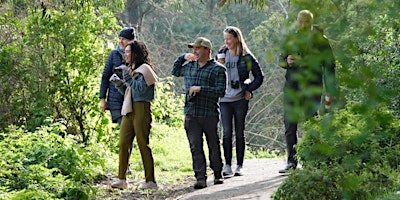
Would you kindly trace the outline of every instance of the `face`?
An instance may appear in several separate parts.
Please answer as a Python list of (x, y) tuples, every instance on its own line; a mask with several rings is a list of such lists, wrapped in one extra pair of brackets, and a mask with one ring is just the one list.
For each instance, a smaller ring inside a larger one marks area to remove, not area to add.
[(132, 57), (131, 46), (126, 46), (124, 54), (124, 58), (126, 63), (128, 64), (132, 64), (133, 62)]
[(312, 23), (312, 19), (310, 17), (305, 15), (306, 16), (299, 16), (297, 19), (298, 26), (299, 30), (311, 30)]
[(197, 57), (197, 61), (201, 62), (206, 61), (210, 60), (209, 59), (209, 52), (210, 50), (208, 48), (204, 47), (193, 47), (193, 54)]
[(238, 40), (238, 39), (234, 37), (234, 35), (228, 32), (225, 32), (224, 30), (224, 43), (230, 51), (231, 50), (235, 50), (237, 46)]
[(129, 40), (123, 37), (119, 37), (119, 46), (123, 49), (125, 49), (128, 43), (129, 43), (133, 40)]

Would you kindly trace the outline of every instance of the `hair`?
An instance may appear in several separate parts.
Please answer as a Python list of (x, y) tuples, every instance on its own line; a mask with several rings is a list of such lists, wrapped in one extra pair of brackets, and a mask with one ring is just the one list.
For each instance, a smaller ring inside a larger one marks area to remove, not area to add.
[(155, 72), (155, 70), (151, 62), (149, 55), (149, 51), (145, 43), (136, 40), (126, 45), (131, 47), (131, 60), (134, 62), (130, 65), (133, 65), (134, 63), (135, 69), (139, 67), (143, 64), (148, 64)]
[(307, 10), (302, 10), (298, 13), (297, 18), (306, 18), (310, 20), (311, 21), (313, 21), (313, 13), (312, 15), (311, 11)]
[(238, 28), (234, 26), (227, 26), (224, 30), (223, 32), (231, 34), (234, 37), (238, 39), (238, 44), (236, 48), (236, 55), (243, 56), (248, 53), (251, 53), (243, 37), (243, 35), (239, 28)]

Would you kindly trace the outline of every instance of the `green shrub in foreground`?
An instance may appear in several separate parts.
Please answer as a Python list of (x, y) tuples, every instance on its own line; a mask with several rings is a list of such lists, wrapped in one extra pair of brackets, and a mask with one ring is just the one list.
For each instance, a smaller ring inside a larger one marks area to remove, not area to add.
[(59, 136), (60, 131), (58, 126), (51, 126), (49, 127), (43, 127), (33, 133), (29, 132), (25, 132), (22, 128), (10, 127), (7, 133), (1, 133), (0, 147), (0, 187), (2, 191), (12, 193), (17, 200), (21, 196), (32, 194), (38, 195), (38, 200), (46, 193), (53, 198), (76, 199), (85, 199), (85, 197), (93, 196), (96, 190), (90, 187), (98, 178), (102, 171), (103, 160), (106, 156), (102, 155), (103, 150), (95, 146), (90, 146), (83, 148), (72, 139), (67, 137), (63, 138)]
[(274, 199), (371, 199), (395, 189), (399, 181), (400, 147), (400, 121), (385, 108), (378, 107), (371, 107), (367, 110), (362, 106), (353, 104), (335, 113), (326, 115), (308, 122), (303, 127), (305, 134), (297, 147), (299, 158), (304, 168), (292, 174), (274, 194)]

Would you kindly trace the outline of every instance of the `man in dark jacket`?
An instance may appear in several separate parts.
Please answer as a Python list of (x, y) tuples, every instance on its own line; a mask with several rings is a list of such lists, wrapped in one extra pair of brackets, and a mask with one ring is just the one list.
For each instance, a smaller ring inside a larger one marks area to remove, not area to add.
[(287, 173), (291, 169), (295, 169), (297, 166), (296, 151), (294, 147), (297, 143), (297, 130), (299, 121), (305, 119), (316, 116), (320, 107), (322, 94), (325, 93), (325, 103), (330, 105), (338, 94), (335, 79), (335, 63), (333, 54), (329, 42), (322, 33), (321, 31), (312, 26), (313, 20), (313, 14), (308, 10), (303, 10), (298, 13), (297, 20), (297, 28), (296, 32), (286, 37), (283, 43), (283, 58), (282, 67), (286, 69), (284, 92), (284, 113), (285, 135), (288, 156), (287, 165), (284, 169), (280, 170), (279, 173)]
[[(116, 49), (111, 51), (107, 59), (102, 75), (101, 83), (100, 88), (101, 109), (104, 113), (106, 110), (110, 110), (111, 115), (113, 123), (118, 123), (120, 126), (122, 118), (121, 111), (123, 100), (123, 95), (119, 93), (114, 84), (110, 83), (109, 79), (115, 72), (115, 68), (123, 64), (123, 60), (124, 50), (127, 44), (135, 40), (135, 29), (131, 27), (127, 27), (120, 31), (119, 36), (119, 44)], [(122, 80), (122, 72), (118, 73), (120, 77)]]

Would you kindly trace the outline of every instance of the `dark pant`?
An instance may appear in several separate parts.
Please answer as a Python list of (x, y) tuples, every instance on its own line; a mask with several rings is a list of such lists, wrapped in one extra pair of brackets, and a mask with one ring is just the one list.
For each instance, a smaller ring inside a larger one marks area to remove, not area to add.
[(235, 129), (236, 149), (237, 165), (243, 166), (243, 164), (245, 149), (245, 138), (244, 134), (245, 124), (245, 119), (247, 114), (249, 101), (244, 99), (234, 102), (221, 102), (220, 104), (221, 116), (221, 120), (223, 128), (223, 143), (224, 155), (226, 164), (231, 165), (232, 161), (232, 142), (233, 124), (234, 120)]
[(285, 136), (286, 144), (287, 148), (287, 152), (288, 156), (287, 163), (292, 163), (297, 165), (297, 160), (295, 156), (297, 152), (294, 146), (297, 144), (298, 140), (297, 136), (298, 124), (302, 119), (308, 119), (314, 116), (317, 116), (321, 100), (321, 96), (320, 95), (307, 98), (297, 99), (297, 101), (291, 101), (285, 94), (284, 99), (284, 114)]
[(206, 172), (206, 161), (205, 154), (203, 148), (203, 134), (204, 132), (207, 143), (209, 151), (210, 166), (213, 171), (219, 173), (222, 171), (222, 161), (220, 147), (219, 139), (217, 129), (217, 125), (220, 119), (216, 116), (202, 117), (196, 117), (185, 115), (185, 123), (184, 125), (189, 142), (192, 156), (193, 168), (195, 174), (196, 180), (206, 180), (207, 177)]
[(117, 109), (119, 110), (110, 110), (111, 115), (112, 119), (113, 124), (114, 123), (118, 123), (119, 127), (121, 124), (122, 120), (121, 109)]

